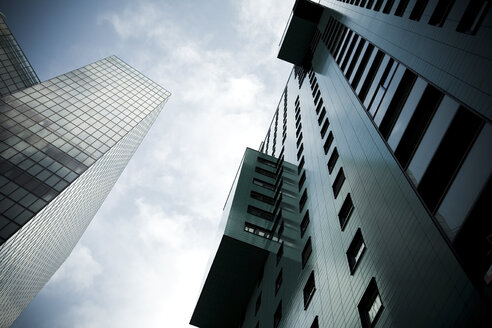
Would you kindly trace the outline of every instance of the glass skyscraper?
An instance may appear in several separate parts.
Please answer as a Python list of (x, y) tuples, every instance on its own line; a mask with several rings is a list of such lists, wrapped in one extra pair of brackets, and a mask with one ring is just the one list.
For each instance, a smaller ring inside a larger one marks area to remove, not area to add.
[(62, 75), (40, 83), (22, 52), (2, 19), (0, 23), (1, 38), (0, 69), (2, 97), (0, 103), (0, 326), (8, 326), (14, 321), (64, 261), (70, 253), (167, 101), (170, 93), (116, 57), (112, 56)]
[(440, 0), (314, 1), (296, 0), (281, 42), (278, 57), (294, 65), (267, 132), (257, 151), (247, 150), (225, 206), (220, 238), (190, 324), (200, 327), (287, 328), (364, 327), (489, 327), (492, 321), (492, 182), (492, 90), (489, 82), (492, 71), (492, 18), (489, 1), (469, 0), (458, 1)]

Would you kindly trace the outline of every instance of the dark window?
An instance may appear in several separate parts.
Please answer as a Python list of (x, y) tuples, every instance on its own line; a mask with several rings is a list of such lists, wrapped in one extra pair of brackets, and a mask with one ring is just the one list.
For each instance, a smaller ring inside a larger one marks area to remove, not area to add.
[(275, 283), (275, 294), (276, 296), (282, 284), (283, 280), (283, 271), (282, 268), (277, 276)]
[(452, 180), (460, 168), (463, 161), (480, 131), (483, 125), (483, 120), (464, 107), (460, 107), (451, 122), (423, 176), (419, 184), (417, 189), (426, 204), (433, 214), (436, 210)]
[(277, 163), (263, 158), (261, 157), (259, 157), (257, 158), (258, 162), (259, 162), (268, 166), (275, 168), (277, 167)]
[(329, 149), (330, 148), (332, 143), (334, 139), (333, 134), (334, 133), (330, 132), (324, 144), (324, 150), (325, 154), (327, 154)]
[(303, 270), (312, 252), (312, 246), (311, 237), (309, 237), (304, 247), (301, 255), (302, 255), (302, 268)]
[(379, 129), (383, 137), (387, 140), (397, 120), (417, 77), (414, 73), (407, 69), (404, 73), (385, 114), (379, 127)]
[(428, 23), (435, 26), (442, 27), (451, 9), (454, 4), (455, 0), (439, 0), (430, 18)]
[(283, 255), (284, 251), (284, 243), (282, 242), (276, 255), (276, 265), (278, 265)]
[(301, 237), (302, 238), (306, 231), (310, 221), (309, 212), (309, 210), (307, 210), (302, 221), (300, 225), (300, 229)]
[(273, 236), (271, 232), (270, 231), (258, 226), (252, 224), (247, 222), (245, 222), (244, 231), (267, 239), (272, 239)]
[(273, 214), (269, 212), (253, 206), (249, 205), (247, 211), (248, 213), (256, 216), (269, 221), (273, 221)]
[(343, 231), (354, 209), (354, 206), (351, 197), (350, 193), (348, 193), (346, 197), (338, 214), (340, 226), (341, 226), (341, 230)]
[(301, 156), (303, 152), (303, 148), (304, 149), (302, 142), (301, 145), (297, 153), (297, 159), (298, 161)]
[(262, 180), (255, 178), (253, 180), (253, 184), (260, 186), (269, 190), (275, 190), (275, 186), (272, 184)]
[(260, 326), (259, 321), (258, 321), (255, 327), (255, 328), (259, 328)]
[[(379, 11), (384, 1), (385, 0), (377, 0), (375, 5), (373, 9), (373, 10), (378, 11)], [(387, 0), (390, 1), (395, 1), (393, 0)]]
[(298, 176), (302, 170), (304, 166), (305, 162), (304, 156), (303, 156), (298, 166)]
[(344, 71), (347, 65), (355, 46), (359, 38), (360, 37), (356, 34), (354, 34), (354, 35), (347, 51), (345, 54), (345, 56), (341, 65), (340, 66), (341, 70)]
[(335, 56), (336, 54), (336, 61), (339, 65), (340, 64), (343, 57), (343, 55), (350, 41), (353, 34), (353, 31), (349, 30), (347, 27), (343, 26), (343, 30), (342, 35), (343, 36), (338, 43), (338, 45), (334, 53)]
[(348, 79), (350, 78), (357, 62), (359, 57), (366, 42), (366, 40), (362, 38), (360, 38), (360, 40), (348, 67), (347, 71), (345, 75), (347, 78)]
[(363, 328), (367, 328), (374, 327), (374, 325), (380, 316), (384, 308), (382, 302), (374, 276), (370, 282), (359, 303), (358, 308)]
[(296, 145), (298, 149), (299, 148), (299, 144), (300, 145), (303, 138), (303, 134), (301, 133), (297, 139)]
[(463, 33), (470, 34), (476, 34), (477, 31), (487, 12), (489, 7), (490, 1), (484, 0), (471, 0), (468, 5), (460, 21), (456, 30)]
[(363, 83), (358, 96), (362, 103), (363, 102), (364, 102), (370, 87), (371, 86), (379, 68), (384, 57), (384, 53), (381, 51), (379, 49), (365, 79)]
[(318, 123), (320, 126), (326, 114), (326, 110), (323, 106), (323, 108), (319, 117), (318, 118)]
[(324, 123), (321, 129), (320, 133), (322, 138), (324, 138), (325, 135), (329, 126), (329, 122), (328, 118), (326, 118)]
[(334, 168), (339, 157), (339, 155), (336, 147), (335, 147), (329, 159), (328, 164), (327, 163), (329, 173), (331, 174)]
[(256, 172), (265, 176), (276, 179), (276, 175), (275, 173), (259, 167), (255, 167), (255, 172)]
[(257, 298), (255, 306), (255, 315), (256, 315), (261, 305), (262, 294), (261, 291)]
[(319, 324), (318, 317), (317, 315), (313, 321), (312, 326), (311, 324), (310, 328), (319, 328)]
[(314, 275), (314, 271), (312, 271), (305, 285), (303, 290), (304, 302), (304, 310), (306, 310), (309, 305), (310, 301), (311, 301), (316, 289), (315, 284)]
[(302, 123), (301, 125), (300, 123), (296, 131), (296, 137), (298, 137), (301, 132), (302, 127)]
[(410, 14), (409, 19), (417, 21), (419, 21), (427, 5), (429, 0), (417, 0)]
[(361, 231), (360, 227), (356, 233), (347, 251), (347, 258), (349, 263), (350, 273), (354, 274), (356, 268), (366, 249), (366, 245), (365, 245)]
[(345, 180), (345, 177), (344, 172), (342, 167), (339, 171), (332, 186), (335, 200), (336, 199), (342, 187)]
[(443, 94), (438, 89), (431, 85), (428, 85), (425, 90), (407, 126), (395, 151), (395, 155), (404, 169), (406, 169), (417, 147), (442, 100)]
[(304, 183), (306, 179), (306, 172), (304, 171), (298, 183), (298, 188), (299, 192), (301, 190)]
[(280, 301), (274, 314), (273, 327), (276, 328), (279, 326), (282, 316), (282, 302)]
[(278, 230), (278, 237), (280, 238), (284, 231), (285, 225), (283, 220)]
[(315, 98), (314, 99), (314, 104), (316, 105), (317, 104), (320, 97), (320, 92), (318, 89), (318, 91)]
[(304, 207), (308, 197), (307, 194), (307, 189), (305, 189), (303, 194), (302, 194), (301, 198), (299, 202), (299, 212), (303, 212), (302, 211)]
[(357, 87), (364, 71), (370, 58), (372, 54), (375, 46), (369, 43), (363, 56), (351, 83), (352, 88), (355, 90)]
[(261, 201), (270, 205), (273, 205), (275, 202), (274, 198), (270, 197), (255, 191), (251, 191), (251, 197), (254, 199)]
[(319, 114), (321, 107), (322, 109), (323, 103), (323, 99), (321, 98), (316, 108), (316, 113)]
[(388, 0), (386, 3), (385, 7), (383, 9), (383, 13), (388, 14), (389, 14), (393, 6), (394, 2), (394, 0)]
[(408, 5), (409, 1), (410, 0), (400, 0), (400, 1), (395, 11), (395, 16), (403, 16), (404, 13)]

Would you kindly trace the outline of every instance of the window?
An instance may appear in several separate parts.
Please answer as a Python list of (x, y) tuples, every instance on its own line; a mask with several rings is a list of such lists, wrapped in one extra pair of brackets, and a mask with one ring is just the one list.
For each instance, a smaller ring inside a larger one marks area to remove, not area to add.
[(278, 232), (278, 237), (280, 238), (284, 231), (285, 227), (284, 221), (282, 221), (279, 227)]
[(415, 4), (413, 9), (410, 14), (409, 19), (417, 21), (419, 21), (427, 5), (429, 0), (417, 0)]
[(309, 210), (307, 210), (300, 225), (300, 229), (301, 237), (302, 238), (307, 229), (308, 226), (310, 221), (309, 212)]
[(362, 327), (365, 328), (373, 327), (375, 323), (379, 318), (384, 308), (382, 302), (375, 279), (374, 277), (373, 277), (360, 301), (358, 306), (359, 314), (361, 319)]
[(354, 206), (351, 197), (350, 193), (348, 193), (346, 197), (338, 214), (340, 226), (342, 231), (344, 230), (347, 223), (354, 209)]
[(282, 242), (276, 255), (276, 265), (278, 265), (283, 255), (284, 251), (284, 243)]
[(276, 296), (281, 286), (283, 281), (283, 276), (282, 278), (283, 273), (283, 269), (282, 268), (277, 276), (275, 283), (275, 294)]
[(275, 190), (275, 186), (272, 184), (256, 178), (253, 179), (253, 184), (257, 185), (258, 186), (262, 187), (269, 190)]
[(259, 167), (255, 167), (255, 172), (256, 172), (265, 176), (276, 179), (276, 175), (275, 173)]
[(320, 115), (318, 119), (318, 125), (321, 125), (326, 114), (326, 110), (323, 106), (323, 108)]
[(323, 105), (323, 99), (321, 98), (316, 108), (316, 113), (318, 114), (320, 111)]
[(331, 174), (334, 168), (339, 157), (339, 155), (336, 147), (335, 147), (330, 157), (327, 165), (328, 167), (329, 174)]
[(315, 287), (314, 272), (315, 271), (312, 271), (307, 281), (303, 290), (304, 302), (304, 309), (305, 311), (308, 307), (310, 302), (311, 301), (316, 289)]
[(483, 0), (473, 0), (468, 2), (469, 3), (458, 25), (456, 30), (463, 33), (470, 34), (476, 34), (477, 31), (488, 10), (489, 5), (491, 1)]
[(319, 323), (318, 316), (316, 316), (313, 321), (312, 326), (311, 324), (310, 328), (319, 328)]
[(244, 231), (259, 236), (263, 238), (270, 239), (275, 241), (279, 241), (275, 238), (273, 238), (273, 236), (271, 232), (270, 231), (258, 226), (252, 224), (247, 222), (245, 222)]
[(339, 171), (332, 186), (335, 200), (336, 199), (342, 187), (345, 180), (345, 177), (344, 172), (342, 167)]
[(302, 194), (301, 198), (299, 202), (299, 212), (302, 212), (303, 209), (308, 197), (307, 196), (307, 189), (305, 189), (303, 194)]
[(269, 212), (251, 205), (248, 205), (247, 213), (248, 211), (248, 213), (256, 216), (269, 221), (273, 221), (273, 214)]
[(298, 149), (301, 143), (303, 138), (303, 136), (302, 132), (301, 132), (298, 138), (297, 139), (296, 145)]
[(324, 153), (327, 154), (329, 149), (330, 148), (332, 143), (334, 139), (333, 134), (334, 133), (330, 132), (324, 144)]
[(259, 162), (268, 166), (273, 167), (271, 168), (275, 168), (277, 167), (277, 163), (263, 158), (261, 157), (259, 157), (257, 158), (258, 162)]
[(258, 321), (255, 327), (255, 328), (259, 328), (260, 326), (259, 321)]
[(296, 131), (296, 137), (298, 137), (301, 132), (302, 127), (302, 123), (300, 124), (299, 125)]
[(389, 14), (394, 4), (394, 0), (388, 0), (386, 3), (385, 7), (383, 9), (383, 13), (388, 14)]
[(302, 255), (302, 268), (303, 270), (312, 252), (312, 246), (311, 237), (309, 237), (304, 247), (301, 255)]
[(280, 301), (274, 314), (273, 327), (276, 328), (279, 326), (282, 316), (282, 302)]
[(306, 179), (306, 174), (304, 170), (303, 173), (299, 181), (298, 185), (298, 189), (299, 191), (301, 190), (304, 183)]
[(429, 20), (428, 24), (440, 27), (442, 27), (451, 9), (454, 4), (455, 0), (439, 0)]
[(349, 265), (351, 275), (353, 275), (357, 266), (359, 263), (366, 249), (366, 245), (365, 244), (362, 235), (360, 227), (356, 233), (347, 251), (347, 257)]
[(400, 0), (400, 1), (395, 11), (395, 16), (403, 16), (404, 13), (408, 5), (409, 1), (410, 0)]
[[(385, 0), (377, 0), (375, 5), (373, 9), (375, 11), (379, 11), (384, 1)], [(395, 1), (393, 0), (387, 0), (390, 1)]]
[(298, 176), (302, 170), (304, 166), (305, 162), (304, 156), (303, 156), (298, 166)]
[(257, 298), (255, 306), (255, 315), (256, 315), (261, 305), (262, 293), (260, 292)]
[(297, 160), (298, 158), (298, 161), (301, 156), (304, 148), (302, 142), (301, 145), (297, 153)]
[(322, 138), (324, 138), (325, 135), (327, 131), (329, 124), (329, 123), (328, 119), (325, 119), (325, 121), (320, 132)]
[(251, 198), (258, 200), (270, 205), (273, 205), (275, 202), (274, 198), (270, 197), (255, 191), (251, 191)]

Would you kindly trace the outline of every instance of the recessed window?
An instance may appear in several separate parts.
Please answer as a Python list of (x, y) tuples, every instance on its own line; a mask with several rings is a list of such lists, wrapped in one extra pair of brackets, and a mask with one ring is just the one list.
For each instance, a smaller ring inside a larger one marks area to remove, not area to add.
[(417, 21), (419, 21), (427, 5), (429, 0), (417, 0), (410, 14), (409, 19)]
[(280, 301), (274, 314), (273, 327), (276, 328), (279, 326), (282, 316), (282, 302)]
[(275, 168), (277, 167), (277, 163), (263, 158), (261, 157), (259, 157), (257, 158), (258, 162), (259, 162), (268, 166)]
[(307, 194), (307, 189), (305, 189), (303, 193), (299, 202), (299, 210), (301, 213), (304, 207), (308, 197)]
[(269, 212), (251, 205), (248, 205), (247, 213), (248, 211), (248, 213), (256, 216), (266, 220), (271, 221), (273, 220), (273, 214)]
[[(388, 0), (386, 3), (385, 7), (383, 9), (383, 13), (388, 14), (389, 14), (393, 6), (394, 2), (394, 0)], [(377, 1), (380, 2), (382, 3), (382, 1)], [(377, 3), (376, 6), (378, 5)], [(379, 6), (381, 6), (380, 4)]]
[(333, 134), (334, 133), (330, 132), (325, 142), (323, 147), (324, 149), (324, 153), (327, 154), (329, 150), (334, 139)]
[(277, 276), (275, 283), (275, 294), (276, 296), (282, 284), (283, 280), (283, 270), (282, 268)]
[(339, 157), (339, 155), (336, 147), (335, 147), (329, 159), (328, 164), (327, 163), (329, 173), (331, 174), (334, 168)]
[(352, 213), (354, 209), (354, 206), (351, 197), (350, 193), (348, 193), (338, 214), (340, 226), (342, 231), (345, 229), (346, 224), (347, 224)]
[(323, 105), (323, 99), (321, 98), (316, 108), (316, 112), (318, 115)]
[(257, 185), (258, 186), (262, 187), (269, 190), (275, 190), (275, 186), (272, 184), (262, 180), (255, 178), (253, 180), (253, 184)]
[(256, 172), (265, 176), (272, 178), (276, 178), (276, 174), (275, 173), (259, 167), (255, 167), (255, 172)]
[(278, 237), (280, 238), (284, 231), (285, 227), (284, 221), (282, 221), (278, 230)]
[(302, 123), (300, 124), (299, 125), (296, 131), (296, 137), (298, 137), (301, 132), (302, 127)]
[[(379, 11), (384, 1), (385, 0), (377, 0), (375, 5), (373, 9), (375, 11)], [(387, 0), (390, 1), (392, 0)]]
[(306, 173), (304, 170), (298, 183), (298, 190), (300, 191), (302, 189), (302, 185), (303, 186), (306, 179)]
[(486, 0), (474, 0), (469, 2), (468, 6), (466, 9), (460, 21), (456, 30), (463, 33), (470, 34), (476, 34), (480, 25), (487, 13), (490, 3), (490, 1)]
[(304, 148), (302, 142), (301, 145), (298, 151), (297, 156), (298, 161), (301, 156)]
[(326, 111), (326, 110), (323, 106), (323, 108), (320, 115), (318, 119), (318, 124), (321, 125), (321, 122), (322, 124), (324, 117), (325, 119)]
[(455, 0), (439, 0), (429, 20), (428, 24), (440, 27), (442, 27), (451, 9), (454, 4)]
[(308, 226), (310, 221), (309, 212), (309, 210), (307, 210), (304, 216), (300, 226), (301, 238), (302, 238), (307, 229)]
[(257, 298), (255, 306), (255, 315), (256, 315), (261, 305), (262, 295), (261, 291)]
[(314, 276), (314, 271), (312, 271), (307, 281), (303, 290), (304, 304), (304, 309), (305, 311), (308, 307), (316, 290)]
[(375, 279), (374, 277), (373, 277), (359, 303), (358, 308), (363, 328), (367, 328), (374, 327), (374, 325), (379, 318), (384, 308), (382, 302)]
[(278, 265), (283, 255), (284, 251), (284, 243), (282, 242), (276, 255), (276, 265)]
[(325, 120), (320, 132), (321, 136), (321, 138), (324, 138), (325, 135), (329, 126), (329, 122), (328, 119), (325, 119)]
[(342, 167), (339, 171), (332, 186), (335, 200), (336, 199), (342, 187), (345, 180), (345, 177), (344, 172)]
[(317, 315), (313, 321), (312, 326), (311, 324), (310, 328), (319, 328), (319, 322), (318, 317)]
[(408, 5), (409, 1), (410, 0), (400, 0), (400, 1), (395, 11), (395, 16), (403, 16), (404, 13)]
[(302, 268), (303, 270), (312, 252), (312, 246), (311, 237), (309, 237), (305, 245), (301, 255), (302, 255)]
[(303, 156), (300, 161), (298, 167), (298, 176), (302, 170), (304, 166), (305, 162), (304, 156)]
[(273, 205), (275, 202), (274, 198), (270, 197), (255, 191), (251, 191), (251, 198), (255, 199), (270, 205)]
[(362, 235), (360, 227), (356, 233), (347, 251), (347, 256), (349, 264), (350, 272), (352, 274), (354, 274), (355, 270), (361, 259), (366, 249), (366, 246)]
[(297, 139), (297, 144), (296, 142), (297, 149), (299, 147), (301, 143), (303, 138), (303, 134), (301, 132), (298, 138)]

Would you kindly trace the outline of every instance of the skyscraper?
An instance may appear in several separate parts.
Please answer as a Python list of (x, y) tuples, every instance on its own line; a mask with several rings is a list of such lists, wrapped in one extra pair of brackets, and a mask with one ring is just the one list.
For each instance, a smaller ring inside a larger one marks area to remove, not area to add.
[(1, 36), (0, 69), (2, 97), (0, 101), (0, 205), (0, 327), (10, 325), (44, 285), (69, 255), (163, 107), (170, 93), (116, 57), (112, 56), (73, 71), (40, 83), (2, 19), (0, 23)]
[(281, 41), (278, 57), (294, 65), (265, 138), (257, 151), (247, 149), (225, 206), (221, 228), (224, 232), (217, 246), (191, 321), (194, 326), (205, 327), (478, 327), (490, 325), (492, 294), (492, 216), (491, 212), (492, 132), (492, 95), (489, 79), (492, 73), (491, 20), (488, 1), (391, 1), (311, 1), (297, 0)]

